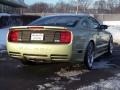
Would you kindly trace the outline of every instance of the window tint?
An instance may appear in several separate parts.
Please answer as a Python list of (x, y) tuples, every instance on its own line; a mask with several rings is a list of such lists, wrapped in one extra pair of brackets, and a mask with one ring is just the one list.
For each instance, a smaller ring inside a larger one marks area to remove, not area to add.
[(91, 17), (88, 18), (90, 22), (90, 27), (91, 29), (95, 29), (100, 25), (98, 21), (95, 19)]
[(39, 19), (29, 24), (30, 25), (40, 25), (53, 26), (64, 26), (73, 27), (77, 24), (80, 19), (80, 17), (70, 16), (50, 16), (52, 17), (47, 17)]
[(87, 19), (84, 19), (81, 23), (82, 28), (89, 28), (90, 26), (90, 25)]

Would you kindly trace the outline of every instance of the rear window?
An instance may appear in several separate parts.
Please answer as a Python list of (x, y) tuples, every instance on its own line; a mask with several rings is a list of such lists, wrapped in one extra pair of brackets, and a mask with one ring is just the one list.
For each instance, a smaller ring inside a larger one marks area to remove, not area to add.
[(42, 25), (47, 26), (60, 26), (73, 27), (77, 24), (80, 19), (80, 17), (74, 16), (52, 16), (48, 17), (45, 17), (38, 19), (35, 21), (29, 24), (29, 25), (34, 26), (38, 26)]

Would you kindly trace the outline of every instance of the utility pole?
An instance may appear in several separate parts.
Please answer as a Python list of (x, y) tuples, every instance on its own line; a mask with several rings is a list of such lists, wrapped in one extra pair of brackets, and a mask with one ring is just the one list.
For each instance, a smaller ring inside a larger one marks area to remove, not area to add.
[(120, 0), (119, 1), (119, 7), (120, 5)]
[(78, 14), (79, 8), (79, 0), (75, 0), (76, 2), (76, 14)]

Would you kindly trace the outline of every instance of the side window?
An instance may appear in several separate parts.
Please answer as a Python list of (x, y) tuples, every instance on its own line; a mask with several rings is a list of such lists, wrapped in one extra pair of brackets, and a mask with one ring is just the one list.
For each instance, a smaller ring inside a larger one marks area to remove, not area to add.
[(89, 21), (86, 19), (85, 19), (81, 21), (81, 27), (84, 28), (89, 28), (90, 26)]
[(93, 29), (97, 28), (100, 24), (99, 23), (97, 20), (91, 17), (88, 18), (90, 22), (90, 28)]

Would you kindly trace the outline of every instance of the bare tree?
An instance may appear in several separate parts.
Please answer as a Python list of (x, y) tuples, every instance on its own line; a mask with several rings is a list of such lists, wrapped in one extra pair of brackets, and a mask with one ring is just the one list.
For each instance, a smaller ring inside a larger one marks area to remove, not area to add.
[(32, 12), (36, 12), (34, 13), (41, 12), (47, 12), (48, 6), (48, 4), (44, 3), (36, 3), (30, 7)]
[[(46, 3), (40, 2), (41, 3), (36, 3), (30, 6), (28, 7), (30, 8), (25, 9), (24, 12), (39, 13), (43, 13), (41, 12), (47, 13), (45, 12), (50, 12), (55, 13), (53, 12), (58, 13), (73, 13), (78, 12), (76, 13), (82, 12), (86, 12), (91, 4), (91, 0), (70, 0), (70, 2), (66, 2), (62, 0), (59, 0), (61, 1), (57, 1), (59, 2), (54, 5)], [(77, 4), (77, 8), (76, 6)]]
[(120, 13), (120, 0), (97, 0), (99, 1), (95, 1), (94, 5), (93, 5), (95, 10), (98, 11), (95, 13), (104, 13), (102, 14), (107, 13), (111, 14), (116, 13)]
[(114, 9), (119, 6), (119, 3), (118, 2), (120, 1), (116, 0), (108, 0), (107, 3), (108, 8), (110, 11), (110, 13), (115, 13), (116, 10)]
[(90, 6), (92, 2), (90, 1), (92, 0), (71, 0), (70, 4), (71, 2), (75, 7), (76, 5), (76, 13), (82, 12), (86, 12), (86, 11)]
[(72, 12), (72, 10), (73, 6), (71, 4), (63, 2), (64, 1), (61, 1), (59, 2), (54, 6), (55, 8), (54, 7), (55, 11), (55, 12), (62, 13), (68, 13)]
[(93, 3), (94, 9), (98, 10), (97, 11), (97, 13), (107, 13), (108, 11), (107, 6), (107, 2), (104, 0), (98, 0), (100, 1), (95, 1), (94, 5)]
[(25, 9), (24, 8), (24, 12), (37, 13), (48, 12), (50, 9), (51, 11), (52, 5), (50, 7), (50, 4), (45, 3), (41, 2), (40, 3), (36, 3), (32, 5)]

